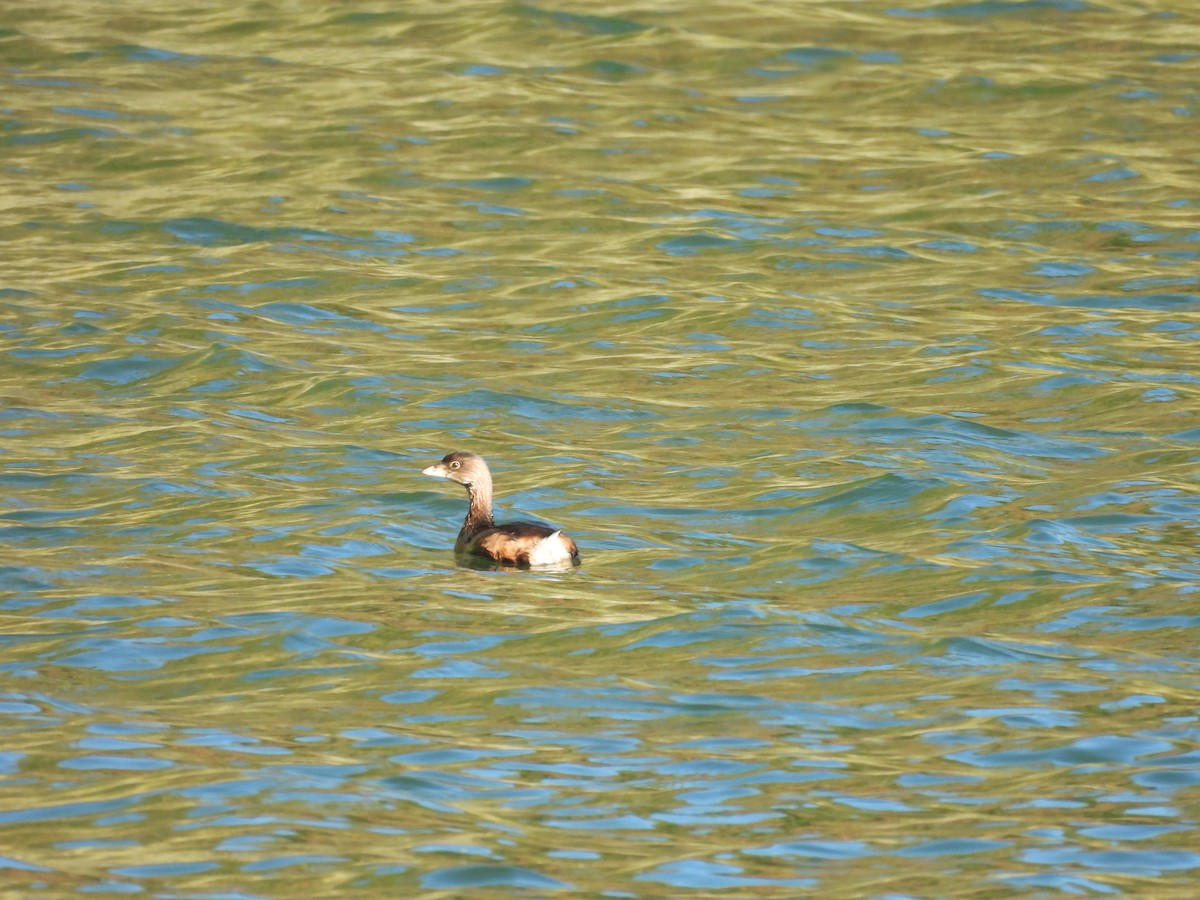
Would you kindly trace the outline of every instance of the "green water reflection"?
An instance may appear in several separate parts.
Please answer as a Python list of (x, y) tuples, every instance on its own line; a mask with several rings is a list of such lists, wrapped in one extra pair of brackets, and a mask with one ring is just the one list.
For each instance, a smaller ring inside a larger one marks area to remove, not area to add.
[[(1191, 898), (1196, 877), (1197, 449), (1196, 12), (1180, 1), (1154, 7), (1055, 0), (868, 3), (556, 7), (522, 4), (198, 5), (154, 12), (86, 2), (5, 9), (0, 370), (0, 611), (2, 626), (0, 865), (14, 897), (136, 891), (161, 896), (526, 895), (861, 897), (1114, 895)], [(561, 523), (583, 547), (584, 567), (556, 575), (460, 567), (452, 552), (463, 500), (420, 478), (423, 465), (458, 447), (489, 457), (505, 513)]]

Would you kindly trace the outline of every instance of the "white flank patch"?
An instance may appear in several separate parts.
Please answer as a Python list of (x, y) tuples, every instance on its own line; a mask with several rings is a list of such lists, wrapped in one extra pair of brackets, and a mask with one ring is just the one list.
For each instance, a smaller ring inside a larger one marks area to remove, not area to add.
[(537, 543), (529, 552), (529, 565), (534, 566), (548, 566), (559, 565), (570, 560), (571, 556), (566, 542), (563, 538), (561, 531), (557, 531)]

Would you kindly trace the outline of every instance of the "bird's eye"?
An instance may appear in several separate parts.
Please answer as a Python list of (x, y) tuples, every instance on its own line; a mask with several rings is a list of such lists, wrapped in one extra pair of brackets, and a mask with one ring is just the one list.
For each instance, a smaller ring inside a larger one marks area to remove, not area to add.
[(455, 460), (450, 463), (450, 468), (454, 469), (458, 469), (461, 465), (460, 461)]

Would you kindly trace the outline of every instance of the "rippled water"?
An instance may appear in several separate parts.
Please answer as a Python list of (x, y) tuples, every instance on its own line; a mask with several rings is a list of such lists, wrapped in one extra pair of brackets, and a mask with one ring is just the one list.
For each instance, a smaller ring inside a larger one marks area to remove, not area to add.
[[(1061, 0), (840, 3), (194, 5), (150, 11), (90, 2), (5, 7), (0, 355), (1, 867), (11, 896), (130, 893), (167, 897), (412, 896), (798, 897), (1195, 896), (1200, 870), (1200, 558), (1197, 553), (1200, 341), (1196, 152), (1200, 19), (1191, 3)], [(489, 457), (505, 512), (561, 524), (582, 545), (584, 566), (560, 576), (461, 568), (450, 550), (466, 504), (455, 486), (420, 478), (420, 469), (456, 447)]]

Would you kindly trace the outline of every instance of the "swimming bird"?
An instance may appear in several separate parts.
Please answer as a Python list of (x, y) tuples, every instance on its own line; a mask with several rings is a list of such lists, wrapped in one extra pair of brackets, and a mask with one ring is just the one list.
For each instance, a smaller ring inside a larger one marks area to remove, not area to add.
[(468, 511), (455, 545), (455, 551), (488, 558), (501, 563), (523, 567), (560, 566), (578, 564), (579, 552), (575, 541), (561, 531), (540, 523), (531, 522), (493, 523), (493, 484), (490, 470), (482, 457), (468, 451), (453, 451), (439, 462), (422, 470), (422, 475), (443, 477), (462, 484), (468, 492)]

